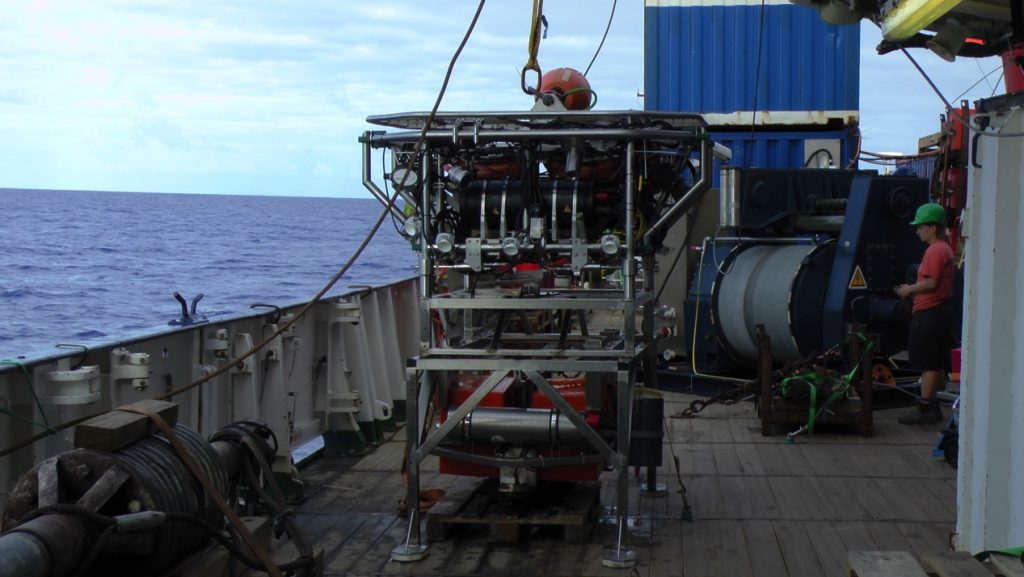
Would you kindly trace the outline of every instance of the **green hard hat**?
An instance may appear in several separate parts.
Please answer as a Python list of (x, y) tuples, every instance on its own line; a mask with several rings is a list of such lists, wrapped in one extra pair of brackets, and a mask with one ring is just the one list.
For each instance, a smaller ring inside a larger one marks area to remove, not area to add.
[(911, 225), (934, 224), (941, 226), (946, 226), (946, 211), (941, 205), (934, 203), (928, 203), (922, 205), (917, 209), (914, 220), (910, 223)]

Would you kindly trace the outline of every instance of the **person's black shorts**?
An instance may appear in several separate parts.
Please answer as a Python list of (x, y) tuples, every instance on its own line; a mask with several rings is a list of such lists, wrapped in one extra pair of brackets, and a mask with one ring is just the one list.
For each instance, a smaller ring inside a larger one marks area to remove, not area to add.
[(953, 321), (952, 308), (948, 303), (939, 306), (919, 311), (913, 314), (910, 326), (908, 350), (912, 367), (918, 370), (926, 371), (930, 370), (945, 371), (950, 363), (949, 358)]

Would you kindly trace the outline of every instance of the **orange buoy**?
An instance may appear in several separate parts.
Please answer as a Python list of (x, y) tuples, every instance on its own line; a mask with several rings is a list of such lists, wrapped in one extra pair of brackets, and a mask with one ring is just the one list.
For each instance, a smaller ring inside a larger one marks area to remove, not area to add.
[(541, 94), (555, 94), (567, 110), (585, 110), (590, 107), (593, 93), (585, 76), (577, 70), (570, 68), (556, 68), (545, 73), (541, 78), (540, 87)]

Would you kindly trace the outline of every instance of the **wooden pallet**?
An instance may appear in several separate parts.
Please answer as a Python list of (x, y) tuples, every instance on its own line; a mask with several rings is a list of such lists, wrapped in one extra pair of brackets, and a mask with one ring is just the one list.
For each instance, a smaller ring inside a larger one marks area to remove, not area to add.
[[(758, 378), (760, 391), (759, 408), (762, 423), (762, 436), (771, 436), (782, 431), (781, 427), (787, 427), (803, 425), (808, 422), (808, 403), (784, 399), (772, 394), (775, 383), (772, 351), (770, 338), (759, 325), (757, 335), (759, 351)], [(861, 362), (861, 397), (839, 400), (831, 405), (828, 411), (819, 415), (815, 422), (823, 424), (858, 425), (862, 436), (869, 437), (873, 435), (873, 388), (870, 362)], [(860, 339), (851, 337), (848, 359), (860, 359), (863, 351)], [(859, 332), (856, 326), (850, 334)], [(818, 399), (819, 408), (824, 399)]]
[(987, 562), (982, 563), (966, 552), (947, 552), (924, 555), (921, 565), (910, 553), (903, 551), (850, 551), (848, 559), (850, 577), (989, 577), (997, 576), (1008, 577), (1024, 577), (1024, 566), (1017, 557), (995, 554), (990, 557)]
[(600, 482), (570, 483), (543, 482), (528, 495), (514, 496), (499, 493), (496, 479), (462, 478), (456, 482), (443, 498), (426, 513), (426, 534), (429, 541), (440, 541), (451, 537), (455, 531), (468, 529), (473, 527), (486, 529), (492, 541), (517, 542), (531, 531), (538, 528), (555, 528), (561, 531), (564, 541), (570, 543), (583, 543), (587, 541), (599, 512)]

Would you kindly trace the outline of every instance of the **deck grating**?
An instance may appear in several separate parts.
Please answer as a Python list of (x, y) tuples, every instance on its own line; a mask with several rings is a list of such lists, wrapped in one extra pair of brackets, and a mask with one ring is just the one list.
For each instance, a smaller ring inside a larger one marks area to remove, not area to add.
[[(517, 544), (492, 543), (481, 533), (432, 544), (429, 558), (414, 564), (391, 563), (388, 553), (405, 538), (407, 523), (395, 515), (403, 493), (400, 469), (404, 446), (400, 432), (360, 459), (321, 458), (302, 472), (310, 497), (296, 510), (301, 522), (325, 550), (326, 575), (455, 575), (520, 576), (527, 575), (636, 577), (674, 576), (843, 577), (848, 550), (907, 550), (917, 557), (948, 549), (948, 535), (955, 526), (955, 470), (930, 455), (940, 426), (903, 427), (894, 421), (899, 410), (877, 412), (874, 438), (827, 430), (786, 445), (783, 437), (761, 437), (759, 422), (748, 404), (709, 407), (695, 419), (667, 419), (672, 444), (666, 443), (660, 481), (670, 485), (666, 497), (640, 498), (635, 480), (631, 481), (631, 506), (638, 515), (632, 545), (640, 557), (636, 572), (610, 570), (601, 566), (602, 553), (614, 540), (614, 526), (599, 523), (589, 544), (563, 544), (556, 532), (539, 531)], [(437, 459), (431, 459), (422, 470), (422, 487), (449, 488), (456, 478), (437, 474)], [(693, 522), (682, 522), (683, 505), (671, 464), (676, 457), (695, 518)], [(667, 392), (666, 416), (683, 409), (692, 397)], [(615, 489), (615, 478), (607, 473), (601, 495), (606, 515)]]

